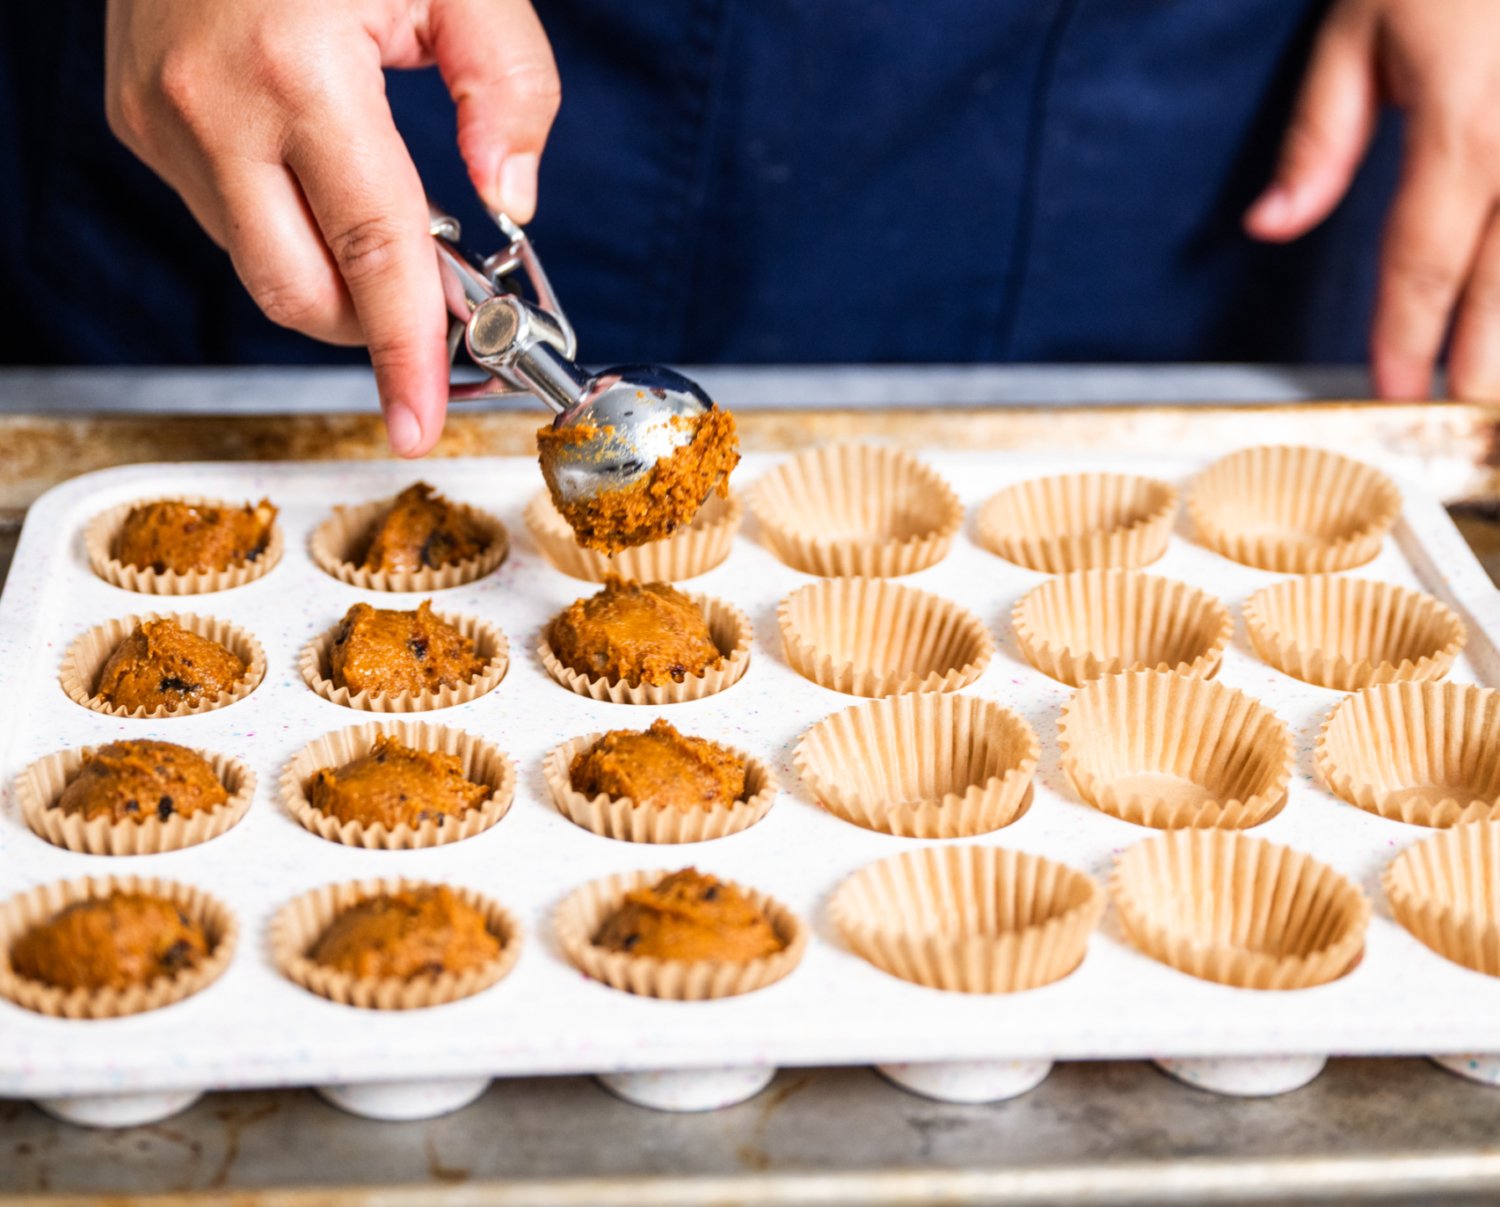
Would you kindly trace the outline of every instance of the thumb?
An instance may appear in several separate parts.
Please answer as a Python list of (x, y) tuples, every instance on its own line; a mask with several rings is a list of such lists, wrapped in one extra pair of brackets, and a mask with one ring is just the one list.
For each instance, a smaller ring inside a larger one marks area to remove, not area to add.
[(431, 13), (430, 35), (432, 52), (457, 107), (458, 144), (477, 192), (488, 207), (499, 209), (518, 222), (526, 223), (535, 213), (539, 157), (560, 102), (560, 86), (550, 44), (529, 0), (435, 0)]

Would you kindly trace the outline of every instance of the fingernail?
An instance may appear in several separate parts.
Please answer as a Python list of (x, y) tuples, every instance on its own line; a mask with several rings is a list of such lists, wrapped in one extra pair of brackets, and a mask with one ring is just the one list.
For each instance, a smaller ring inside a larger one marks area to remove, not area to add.
[(389, 444), (393, 452), (401, 456), (409, 456), (414, 454), (423, 439), (422, 427), (414, 411), (404, 403), (397, 402), (390, 405), (387, 409), (385, 417)]
[(1246, 220), (1254, 225), (1283, 226), (1292, 216), (1293, 198), (1290, 190), (1281, 184), (1274, 184), (1252, 205)]
[(498, 189), (501, 210), (518, 223), (528, 222), (533, 217), (536, 206), (539, 157), (531, 152), (509, 156), (500, 169)]

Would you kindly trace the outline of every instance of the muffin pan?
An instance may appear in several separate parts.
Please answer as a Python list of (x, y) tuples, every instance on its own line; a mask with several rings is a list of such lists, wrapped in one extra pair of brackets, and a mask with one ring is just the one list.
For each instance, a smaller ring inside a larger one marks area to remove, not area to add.
[[(1287, 577), (1228, 560), (1196, 541), (1183, 513), (1150, 573), (1200, 588), (1229, 607), (1237, 628), (1213, 680), (1268, 707), (1290, 731), (1295, 753), (1284, 807), (1242, 836), (1290, 847), (1351, 881), (1374, 906), (1358, 964), (1321, 986), (1280, 992), (1232, 987), (1184, 974), (1133, 946), (1113, 905), (1089, 937), (1081, 964), (1051, 983), (1010, 993), (945, 992), (899, 979), (855, 954), (829, 909), (848, 878), (881, 860), (924, 850), (1000, 849), (1086, 873), (1103, 893), (1122, 851), (1162, 835), (1084, 804), (1061, 771), (1058, 722), (1075, 690), (1035, 669), (1019, 652), (1011, 610), (1050, 576), (996, 556), (975, 540), (978, 507), (1002, 489), (1047, 475), (1121, 471), (1185, 490), (1207, 461), (1162, 458), (1115, 463), (1024, 455), (922, 452), (966, 507), (966, 523), (943, 560), (878, 589), (924, 592), (976, 618), (985, 631), (951, 660), (972, 671), (940, 686), (1013, 711), (1036, 733), (1040, 750), (1028, 805), (1005, 827), (950, 842), (880, 833), (821, 808), (792, 756), (812, 726), (863, 701), (815, 683), (789, 665), (777, 608), (816, 579), (785, 564), (749, 530), (736, 534), (728, 559), (692, 580), (691, 590), (745, 612), (754, 634), (743, 676), (704, 698), (644, 707), (591, 698), (553, 680), (536, 652), (547, 619), (591, 587), (555, 569), (539, 551), (522, 516), (539, 487), (535, 463), (521, 458), (430, 461), (420, 471), (439, 491), (492, 513), (511, 532), (510, 556), (490, 574), (432, 595), (435, 610), (494, 626), (510, 646), (506, 677), (477, 697), (409, 719), (479, 737), (516, 764), (515, 800), (500, 821), (460, 841), (405, 851), (340, 845), (306, 829), (279, 798), (285, 766), (315, 739), (382, 719), (319, 696), (299, 674), (298, 654), (354, 602), (413, 608), (424, 595), (367, 592), (322, 572), (308, 555), (309, 536), (337, 504), (391, 496), (418, 475), (403, 463), (133, 466), (72, 480), (33, 505), (0, 605), (0, 683), (8, 719), (0, 731), (0, 903), (37, 887), (101, 876), (161, 877), (210, 894), (230, 911), (241, 938), (222, 976), (185, 1000), (121, 1020), (54, 1019), (0, 999), (0, 1095), (37, 1098), (78, 1120), (139, 1119), (149, 1103), (180, 1104), (202, 1089), (311, 1084), (350, 1109), (392, 1118), (460, 1105), (493, 1076), (592, 1072), (628, 1098), (668, 1107), (721, 1105), (755, 1091), (776, 1064), (877, 1064), (901, 1084), (958, 1099), (1018, 1092), (1058, 1059), (1159, 1057), (1184, 1076), (1229, 1089), (1212, 1057), (1244, 1072), (1243, 1086), (1274, 1087), (1284, 1058), (1301, 1070), (1328, 1054), (1500, 1052), (1500, 982), (1439, 956), (1395, 921), (1380, 882), (1393, 857), (1436, 832), (1344, 802), (1315, 776), (1314, 743), (1342, 693), (1295, 679), (1260, 660), (1249, 643), (1240, 610), (1246, 597)], [(112, 587), (90, 568), (82, 536), (91, 518), (122, 502), (171, 494), (271, 500), (282, 510), (283, 558), (256, 582), (192, 598), (190, 612), (241, 628), (264, 649), (265, 673), (255, 691), (220, 708), (183, 716), (127, 719), (79, 707), (58, 683), (65, 652), (83, 633), (121, 617), (162, 609), (161, 600)], [(310, 993), (278, 970), (269, 944), (272, 918), (300, 897), (341, 884), (393, 878), (440, 881), (481, 894), (514, 919), (522, 940), (513, 969), (481, 992), (426, 1010), (360, 1010)], [(806, 931), (797, 966), (753, 991), (714, 1000), (664, 1001), (589, 980), (567, 959), (554, 920), (562, 903), (587, 886), (641, 871), (692, 865), (767, 895)], [(125, 737), (154, 737), (242, 760), (257, 779), (253, 802), (238, 825), (189, 849), (134, 856), (91, 855), (54, 845), (27, 826), (15, 780), (38, 758)], [(761, 759), (782, 789), (756, 824), (710, 841), (667, 846), (602, 837), (564, 817), (548, 792), (543, 760), (561, 743), (615, 727), (645, 727), (655, 716)], [(1500, 599), (1435, 500), (1402, 482), (1403, 513), (1369, 562), (1348, 573), (1433, 595), (1463, 619), (1469, 637), (1442, 683), (1500, 685)], [(734, 480), (744, 489), (785, 459), (750, 455)], [(930, 790), (968, 791), (965, 775)]]

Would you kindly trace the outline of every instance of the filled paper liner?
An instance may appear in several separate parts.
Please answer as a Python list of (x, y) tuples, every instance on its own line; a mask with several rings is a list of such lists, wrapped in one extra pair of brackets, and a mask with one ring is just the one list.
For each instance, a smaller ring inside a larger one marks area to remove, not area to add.
[[(148, 719), (193, 715), (224, 708), (242, 699), (256, 689), (265, 677), (266, 659), (261, 645), (251, 633), (229, 622), (210, 617), (188, 614), (148, 613), (117, 618), (86, 631), (69, 646), (60, 665), (59, 683), (69, 698), (86, 709), (111, 716)], [(110, 704), (98, 697), (95, 690), (104, 665), (121, 642), (146, 620), (174, 619), (183, 629), (221, 644), (245, 663), (248, 670), (231, 690), (219, 694), (216, 698), (173, 709), (161, 706), (149, 711), (142, 707), (130, 710)]]
[(719, 665), (707, 669), (703, 674), (661, 684), (639, 683), (633, 685), (623, 680), (612, 680), (579, 672), (561, 662), (553, 651), (549, 637), (550, 623), (542, 629), (537, 653), (543, 666), (554, 680), (571, 691), (602, 702), (657, 706), (705, 698), (721, 692), (738, 682), (748, 668), (753, 630), (750, 620), (741, 610), (719, 599), (702, 595), (690, 595), (704, 613), (712, 639), (724, 658)]
[(1063, 863), (1005, 848), (962, 844), (911, 851), (870, 864), (850, 876), (835, 890), (828, 911), (844, 942), (858, 955), (891, 976), (935, 989), (968, 993), (1010, 993), (1036, 988), (1065, 978), (1084, 961), (1088, 940), (1104, 907), (1103, 893), (1093, 878)]
[(312, 993), (341, 1004), (365, 1009), (404, 1010), (437, 1006), (474, 995), (497, 983), (513, 969), (522, 949), (522, 935), (516, 916), (492, 899), (466, 886), (446, 884), (455, 896), (484, 915), (487, 930), (502, 944), (498, 955), (480, 966), (462, 971), (420, 975), (411, 978), (360, 976), (310, 960), (308, 953), (340, 913), (372, 897), (433, 885), (409, 878), (385, 878), (326, 885), (291, 900), (277, 912), (270, 925), (269, 940), (273, 963), (289, 980)]
[(1135, 568), (1158, 560), (1166, 549), (1178, 503), (1178, 490), (1169, 483), (1136, 475), (1089, 472), (1051, 476), (1024, 481), (1000, 491), (980, 506), (975, 529), (980, 544), (999, 556), (1031, 569), (1052, 573), (1099, 568)]
[(815, 724), (797, 745), (792, 763), (820, 805), (832, 814), (864, 828), (911, 838), (943, 839), (967, 837), (1000, 829), (1017, 819), (1027, 808), (1040, 749), (1036, 734), (1022, 717), (994, 702), (962, 695), (924, 693), (886, 698), (848, 708)]
[[(131, 875), (92, 877), (43, 885), (0, 902), (0, 995), (24, 1008), (54, 1017), (74, 1019), (106, 1019), (141, 1013), (174, 1004), (210, 986), (223, 972), (233, 957), (238, 937), (238, 924), (232, 913), (218, 899), (190, 885), (164, 879)], [(10, 953), (21, 936), (76, 902), (118, 893), (148, 894), (168, 899), (203, 928), (210, 950), (198, 965), (127, 988), (65, 989), (20, 976), (11, 966)]]
[(437, 567), (411, 571), (372, 571), (359, 564), (379, 522), (393, 508), (393, 497), (359, 505), (340, 505), (311, 533), (308, 550), (315, 564), (331, 576), (350, 585), (374, 591), (426, 593), (468, 584), (490, 573), (503, 563), (509, 551), (509, 536), (502, 522), (489, 513), (465, 504), (449, 501), (450, 506), (466, 515), (489, 539), (482, 553)]
[(1332, 712), (1317, 739), (1314, 758), (1319, 777), (1340, 799), (1392, 820), (1443, 828), (1475, 820), (1500, 820), (1500, 691), (1472, 685), (1403, 682), (1369, 688), (1345, 698)]
[(914, 692), (955, 691), (977, 680), (994, 654), (994, 641), (981, 621), (969, 611), (942, 597), (881, 579), (839, 578), (820, 581), (796, 590), (778, 605), (777, 617), (788, 662), (801, 676), (832, 690), (860, 696), (879, 697)]
[(243, 818), (253, 798), (257, 777), (247, 764), (238, 758), (206, 751), (197, 751), (210, 765), (228, 794), (228, 799), (217, 806), (188, 815), (174, 813), (164, 822), (152, 807), (138, 818), (115, 820), (101, 816), (87, 821), (79, 814), (67, 814), (55, 806), (65, 790), (97, 748), (92, 746), (62, 751), (38, 759), (23, 770), (15, 783), (16, 796), (27, 824), (38, 835), (57, 846), (80, 853), (116, 856), (156, 854), (195, 846), (227, 832)]
[[(512, 803), (516, 785), (516, 764), (493, 744), (462, 731), (419, 721), (393, 720), (367, 724), (323, 735), (306, 745), (289, 761), (279, 781), (282, 803), (305, 828), (330, 841), (369, 849), (398, 850), (426, 848), (464, 840), (488, 829), (504, 818)], [(431, 818), (414, 827), (404, 821), (393, 829), (380, 822), (367, 825), (356, 820), (342, 821), (312, 805), (308, 789), (320, 770), (340, 768), (368, 752), (381, 735), (391, 735), (409, 748), (452, 755), (461, 761), (465, 778), (490, 790), (490, 796), (458, 817)]]
[(1203, 590), (1175, 580), (1118, 569), (1073, 572), (1046, 581), (1026, 595), (1011, 612), (1020, 652), (1035, 668), (1053, 678), (1076, 687), (1103, 675), (1136, 670), (1159, 670), (1207, 678), (1216, 674), (1233, 631), (1233, 618), (1221, 602)]
[(210, 593), (238, 587), (263, 577), (278, 565), (284, 552), (284, 535), (279, 519), (273, 521), (266, 545), (256, 557), (221, 570), (163, 571), (121, 562), (113, 553), (117, 539), (130, 513), (137, 507), (158, 502), (180, 502), (190, 505), (238, 510), (245, 504), (197, 496), (167, 496), (123, 502), (95, 516), (85, 528), (84, 539), (89, 562), (96, 575), (112, 585), (133, 592), (168, 596)]
[(1237, 451), (1208, 466), (1193, 482), (1187, 506), (1199, 540), (1213, 551), (1243, 564), (1277, 572), (1302, 574), (1336, 572), (1372, 561), (1401, 511), (1401, 492), (1385, 474), (1358, 461), (1323, 449), (1295, 446), (1258, 446)]
[(708, 841), (740, 832), (759, 822), (772, 806), (780, 786), (766, 764), (738, 750), (731, 751), (745, 763), (745, 797), (729, 804), (717, 803), (710, 807), (682, 808), (599, 794), (591, 798), (573, 788), (570, 774), (573, 760), (605, 736), (601, 731), (567, 741), (547, 752), (543, 766), (544, 777), (557, 809), (572, 822), (603, 837), (632, 842), (670, 844)]
[(770, 985), (791, 973), (803, 956), (808, 938), (806, 927), (791, 911), (761, 891), (741, 884), (733, 885), (764, 913), (785, 947), (776, 953), (746, 961), (702, 960), (671, 960), (612, 951), (595, 945), (592, 940), (608, 917), (620, 908), (628, 891), (654, 884), (671, 873), (665, 870), (624, 872), (585, 884), (563, 899), (556, 912), (553, 925), (566, 958), (589, 977), (619, 990), (643, 996), (679, 1001), (699, 1001), (746, 994)]
[(886, 577), (909, 574), (940, 562), (947, 554), (963, 521), (963, 507), (952, 487), (937, 472), (903, 449), (863, 444), (839, 444), (803, 451), (757, 480), (748, 497), (766, 544), (779, 559), (796, 569), (823, 577)]
[(1466, 639), (1466, 626), (1452, 610), (1425, 593), (1369, 579), (1319, 575), (1278, 582), (1249, 596), (1242, 609), (1254, 650), (1268, 665), (1306, 682), (1346, 692), (1393, 681), (1438, 679), (1447, 674)]
[(1287, 797), (1294, 754), (1293, 737), (1273, 712), (1248, 695), (1217, 682), (1165, 672), (1143, 671), (1104, 676), (1081, 687), (1063, 709), (1058, 727), (1062, 767), (1082, 800), (1103, 812), (1132, 823), (1163, 829), (1192, 828), (1242, 829), (1260, 824), (1279, 812)]
[(299, 657), (299, 668), (305, 683), (321, 697), (343, 707), (377, 713), (408, 713), (443, 709), (474, 700), (494, 689), (504, 678), (509, 666), (509, 641), (497, 626), (470, 616), (434, 613), (437, 619), (455, 628), (474, 643), (477, 655), (486, 661), (473, 678), (461, 684), (442, 687), (436, 691), (389, 693), (365, 691), (351, 693), (347, 688), (335, 686), (331, 679), (331, 655), (338, 624), (333, 626), (307, 644)]
[(1488, 976), (1500, 976), (1500, 822), (1486, 820), (1464, 823), (1412, 845), (1393, 860), (1382, 875), (1382, 884), (1396, 920), (1422, 943), (1445, 958)]
[(1151, 838), (1126, 850), (1116, 861), (1110, 890), (1128, 941), (1148, 956), (1199, 979), (1252, 989), (1283, 990), (1304, 988), (1334, 980), (1348, 972), (1361, 956), (1371, 910), (1369, 901), (1354, 883), (1330, 867), (1295, 849), (1233, 832), (1218, 830), (1183, 830)]
[(691, 522), (666, 538), (623, 549), (610, 556), (578, 545), (573, 531), (551, 501), (549, 492), (543, 489), (534, 496), (524, 511), (525, 523), (543, 556), (558, 570), (573, 577), (598, 583), (613, 575), (640, 582), (675, 582), (701, 575), (722, 563), (728, 556), (744, 514), (744, 503), (738, 495), (710, 495)]

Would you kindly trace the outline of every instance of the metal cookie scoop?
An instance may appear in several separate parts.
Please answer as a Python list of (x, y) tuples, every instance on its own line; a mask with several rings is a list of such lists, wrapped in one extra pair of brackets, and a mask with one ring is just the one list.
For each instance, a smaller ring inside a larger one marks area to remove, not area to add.
[[(552, 428), (568, 437), (541, 444), (542, 470), (562, 503), (582, 503), (601, 494), (626, 489), (648, 475), (658, 461), (692, 441), (697, 421), (715, 405), (692, 380), (660, 366), (617, 366), (590, 376), (574, 362), (577, 341), (525, 232), (502, 213), (493, 215), (510, 246), (483, 260), (461, 246), (459, 222), (430, 204), (431, 231), (439, 253), (448, 308), (455, 321), (450, 328), (450, 357), (461, 337), (472, 359), (492, 376), (483, 381), (450, 383), (450, 400), (459, 401), (531, 393), (557, 413)], [(519, 295), (522, 272), (536, 295), (535, 303)]]

